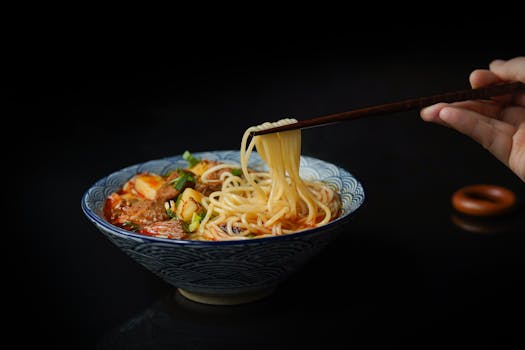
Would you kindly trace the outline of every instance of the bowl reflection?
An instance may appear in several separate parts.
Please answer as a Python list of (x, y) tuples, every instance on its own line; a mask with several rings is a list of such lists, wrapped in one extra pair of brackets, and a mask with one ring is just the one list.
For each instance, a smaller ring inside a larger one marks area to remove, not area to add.
[(104, 334), (97, 344), (97, 349), (118, 349), (131, 348), (142, 349), (165, 348), (204, 349), (212, 346), (216, 348), (223, 348), (242, 345), (251, 348), (259, 348), (263, 344), (270, 346), (275, 346), (275, 339), (269, 339), (265, 332), (261, 332), (261, 328), (267, 323), (284, 328), (286, 320), (281, 313), (279, 317), (274, 313), (270, 313), (269, 310), (276, 311), (266, 299), (258, 302), (236, 306), (217, 306), (207, 305), (190, 301), (178, 292), (169, 294), (158, 300), (140, 313), (129, 319), (114, 329)]

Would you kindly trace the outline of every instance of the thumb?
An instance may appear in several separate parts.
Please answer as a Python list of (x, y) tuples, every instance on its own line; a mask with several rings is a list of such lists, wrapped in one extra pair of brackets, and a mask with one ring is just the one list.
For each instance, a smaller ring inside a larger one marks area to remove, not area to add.
[(507, 61), (500, 60), (496, 60), (490, 63), (490, 70), (495, 74), (502, 80), (518, 81), (525, 82), (525, 57), (517, 57), (511, 59)]

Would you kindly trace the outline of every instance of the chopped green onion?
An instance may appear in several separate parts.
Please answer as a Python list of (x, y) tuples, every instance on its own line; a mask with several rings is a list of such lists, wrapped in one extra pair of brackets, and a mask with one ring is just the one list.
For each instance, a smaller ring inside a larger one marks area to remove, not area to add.
[(242, 170), (239, 168), (235, 168), (231, 170), (231, 174), (235, 176), (241, 176), (242, 174)]
[(183, 154), (182, 156), (184, 160), (188, 161), (189, 165), (190, 168), (194, 166), (200, 162), (200, 159), (194, 157), (187, 149)]
[(191, 222), (188, 227), (188, 231), (191, 232), (195, 232), (199, 226), (204, 216), (202, 216), (194, 212), (192, 216)]
[(178, 195), (175, 202), (175, 208), (178, 207), (178, 206), (180, 202), (182, 197), (182, 193)]
[(138, 231), (140, 228), (140, 226), (132, 222), (128, 221), (126, 222), (125, 222), (121, 225), (125, 228), (129, 228), (129, 230), (134, 231)]
[(175, 218), (176, 216), (176, 212), (175, 214), (176, 209), (176, 205), (174, 201), (172, 200), (168, 201), (170, 202), (165, 202), (164, 204), (166, 212), (166, 214), (171, 218)]
[(195, 178), (190, 174), (185, 172), (184, 173), (172, 181), (173, 185), (173, 187), (179, 191), (181, 191), (188, 182), (195, 182)]

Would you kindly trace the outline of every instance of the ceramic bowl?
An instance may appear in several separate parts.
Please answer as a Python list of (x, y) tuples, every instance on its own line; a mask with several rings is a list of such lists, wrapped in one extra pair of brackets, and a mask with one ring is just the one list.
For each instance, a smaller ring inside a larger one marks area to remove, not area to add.
[[(259, 239), (213, 242), (164, 239), (152, 237), (124, 230), (107, 222), (102, 214), (103, 205), (107, 196), (122, 187), (124, 183), (136, 174), (142, 172), (165, 173), (170, 170), (184, 167), (188, 164), (180, 155), (134, 165), (115, 172), (99, 180), (86, 191), (81, 202), (82, 209), (89, 220), (112, 242), (134, 260), (179, 290), (182, 295), (194, 301), (211, 304), (239, 304), (254, 301), (270, 295), (278, 285), (322, 250), (343, 228), (351, 216), (363, 203), (365, 196), (361, 183), (347, 171), (333, 164), (317, 159), (305, 156), (301, 157), (300, 176), (311, 181), (315, 179), (326, 181), (336, 187), (341, 194), (343, 213), (339, 218), (324, 226), (286, 235)], [(198, 158), (239, 163), (239, 150), (193, 153)], [(250, 159), (250, 167), (256, 169), (265, 169), (265, 165), (255, 152)]]

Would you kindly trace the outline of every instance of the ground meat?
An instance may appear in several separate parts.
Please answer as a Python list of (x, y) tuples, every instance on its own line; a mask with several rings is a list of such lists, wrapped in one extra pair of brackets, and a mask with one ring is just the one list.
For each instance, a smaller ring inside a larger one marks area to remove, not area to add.
[(163, 221), (168, 219), (165, 209), (162, 202), (157, 202), (138, 197), (122, 197), (117, 194), (112, 194), (108, 200), (105, 210), (106, 217), (111, 223), (125, 228), (129, 228), (131, 222), (135, 226), (141, 227), (159, 221)]
[(148, 235), (156, 237), (164, 238), (177, 239), (186, 239), (186, 234), (184, 231), (184, 226), (182, 221), (177, 219), (173, 219), (168, 221), (157, 222), (143, 227), (139, 232)]
[[(232, 225), (232, 231), (234, 234), (238, 234), (242, 232), (242, 228), (239, 227), (234, 225), (233, 227)], [(218, 226), (224, 233), (228, 233), (227, 225), (226, 224), (222, 224)]]

